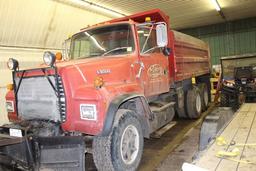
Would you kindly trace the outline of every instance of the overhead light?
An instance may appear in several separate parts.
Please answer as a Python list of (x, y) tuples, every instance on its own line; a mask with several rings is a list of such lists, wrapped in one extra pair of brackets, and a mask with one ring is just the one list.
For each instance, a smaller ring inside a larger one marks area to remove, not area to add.
[(211, 0), (214, 6), (217, 11), (221, 11), (221, 8), (217, 0)]
[(85, 0), (72, 0), (72, 2), (80, 6), (84, 6), (83, 7), (95, 10), (98, 12), (103, 13), (116, 17), (123, 17), (127, 15), (121, 13), (109, 8), (105, 7), (89, 1)]
[(111, 15), (117, 17), (124, 17), (125, 15), (115, 11), (111, 9), (109, 9), (105, 7), (95, 4), (91, 4), (90, 7), (95, 10), (102, 13), (103, 11), (103, 13)]

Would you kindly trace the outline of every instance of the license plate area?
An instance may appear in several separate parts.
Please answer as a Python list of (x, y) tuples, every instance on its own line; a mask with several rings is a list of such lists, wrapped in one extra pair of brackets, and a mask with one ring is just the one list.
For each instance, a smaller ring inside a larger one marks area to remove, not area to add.
[(22, 132), (23, 131), (19, 129), (9, 128), (9, 135), (12, 137), (21, 137), (19, 138), (23, 137)]
[(22, 130), (20, 129), (12, 131), (14, 130), (12, 130), (10, 135), (10, 129), (9, 127), (1, 126), (0, 129), (0, 147), (3, 146), (15, 144), (21, 143), (24, 140), (23, 135), (24, 135)]

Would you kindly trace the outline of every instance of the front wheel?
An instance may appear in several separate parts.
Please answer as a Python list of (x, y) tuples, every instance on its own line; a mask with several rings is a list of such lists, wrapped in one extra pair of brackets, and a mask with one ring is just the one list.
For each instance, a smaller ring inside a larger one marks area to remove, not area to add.
[(118, 115), (122, 117), (115, 123), (109, 136), (105, 137), (101, 137), (99, 136), (94, 138), (93, 145), (93, 156), (95, 164), (98, 170), (125, 170), (132, 171), (136, 170), (139, 165), (141, 159), (143, 148), (144, 143), (142, 130), (141, 125), (133, 111), (122, 109), (118, 111)]

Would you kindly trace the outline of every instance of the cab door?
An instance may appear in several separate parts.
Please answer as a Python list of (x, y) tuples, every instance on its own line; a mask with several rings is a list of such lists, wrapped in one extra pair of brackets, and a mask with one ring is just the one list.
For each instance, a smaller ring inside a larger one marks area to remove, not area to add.
[(144, 92), (146, 97), (148, 97), (156, 95), (170, 91), (169, 90), (169, 74), (168, 65), (169, 67), (168, 56), (163, 55), (161, 48), (157, 47), (156, 32), (152, 25), (151, 27), (148, 26), (138, 26), (137, 28), (139, 44), (140, 48), (140, 61), (142, 66), (143, 64), (143, 69), (140, 78), (143, 83)]

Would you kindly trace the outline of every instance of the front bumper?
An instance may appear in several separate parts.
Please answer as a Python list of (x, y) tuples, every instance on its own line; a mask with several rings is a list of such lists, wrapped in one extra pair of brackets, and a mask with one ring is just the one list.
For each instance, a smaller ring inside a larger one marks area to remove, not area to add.
[(1, 132), (0, 137), (0, 165), (7, 165), (24, 170), (66, 170), (64, 171), (73, 170), (84, 170), (85, 166), (84, 162), (85, 162), (84, 156), (85, 152), (85, 146), (83, 137), (79, 136), (65, 136), (47, 137), (25, 136), (21, 138), (19, 137), (12, 137), (2, 132), (8, 129), (4, 127), (0, 127)]

